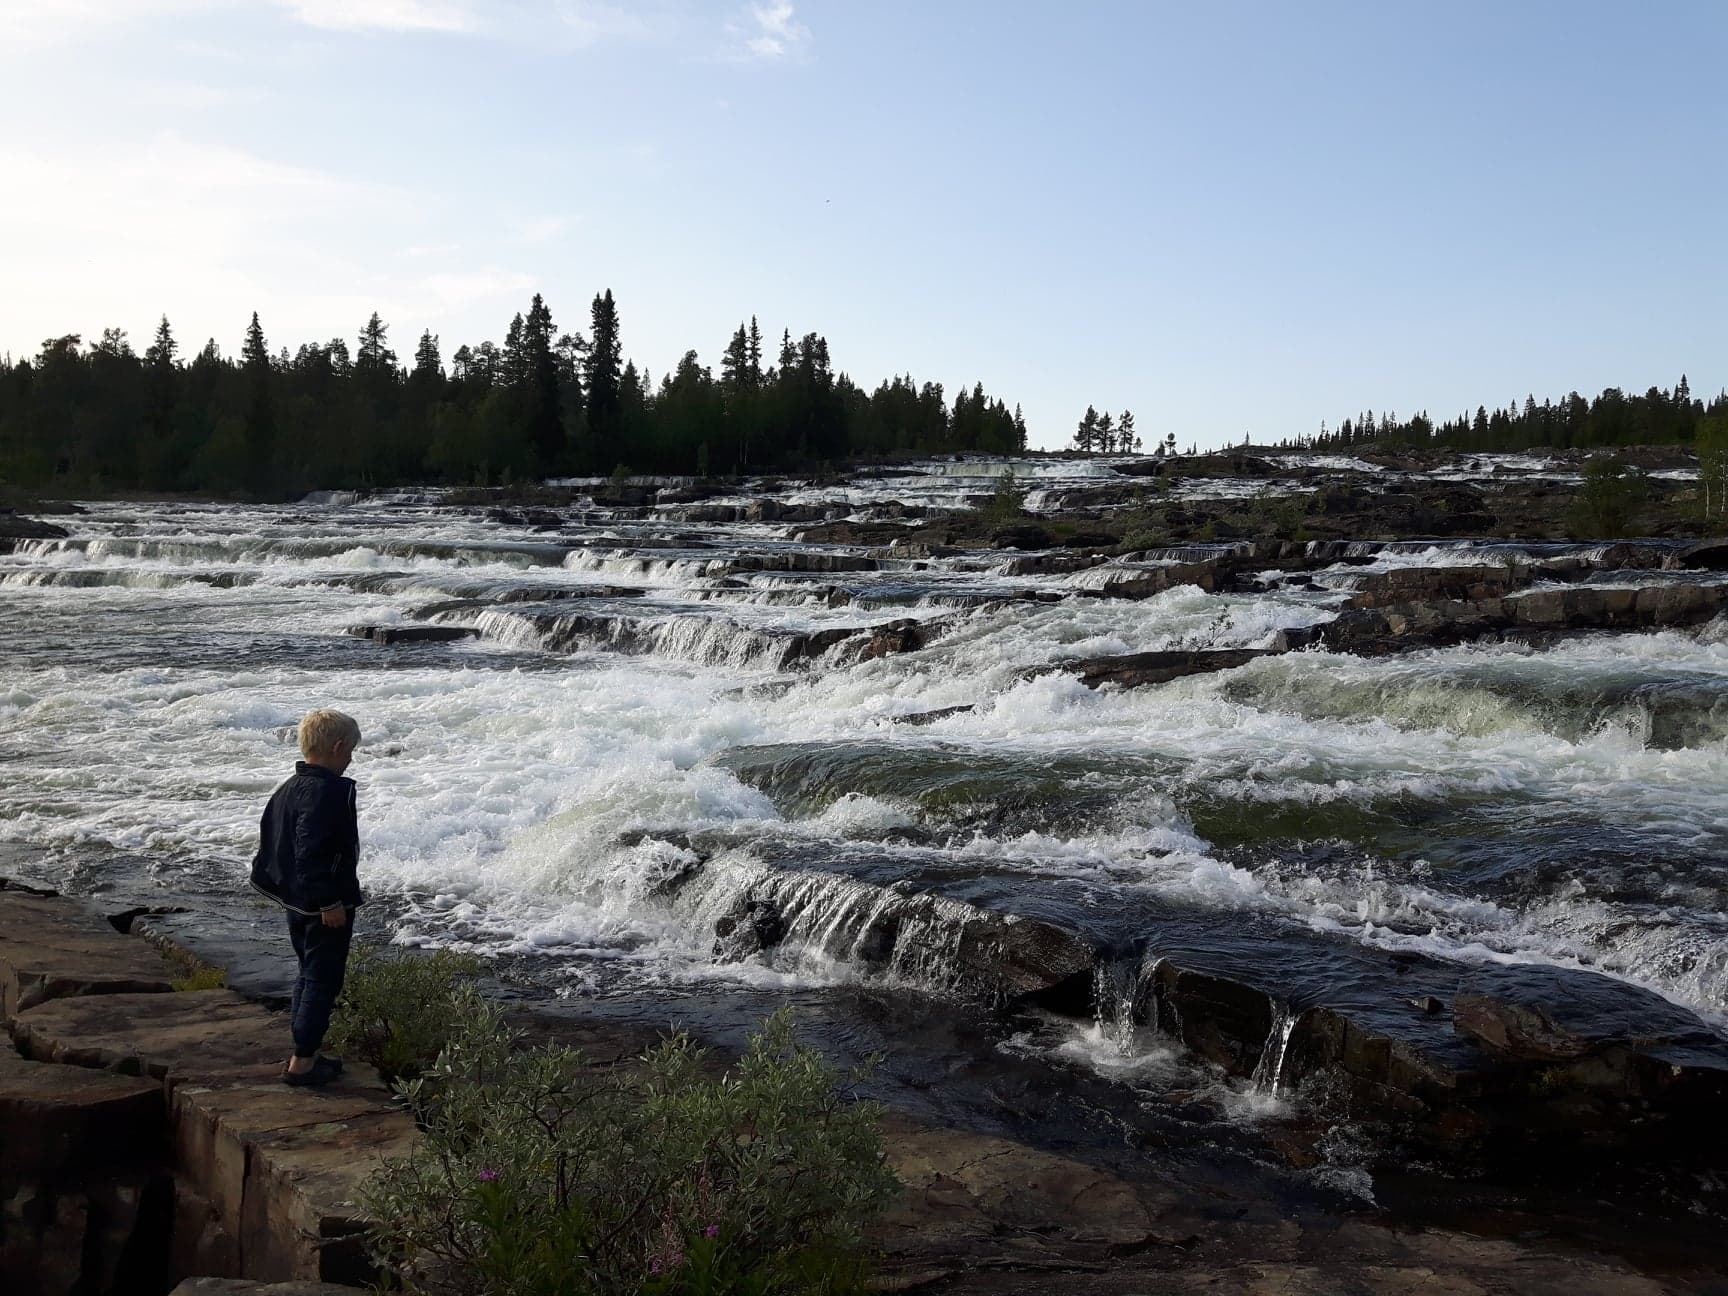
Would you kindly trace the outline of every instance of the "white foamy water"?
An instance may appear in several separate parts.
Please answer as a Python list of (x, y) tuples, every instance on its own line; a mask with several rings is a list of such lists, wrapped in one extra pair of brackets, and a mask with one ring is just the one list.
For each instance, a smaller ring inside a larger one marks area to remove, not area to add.
[[(263, 800), (291, 766), (291, 725), (309, 706), (334, 704), (358, 716), (365, 884), (400, 900), (403, 939), (555, 953), (605, 974), (819, 981), (860, 975), (845, 933), (878, 893), (846, 876), (893, 868), (915, 877), (988, 876), (1001, 895), (1078, 894), (1126, 913), (1153, 902), (1277, 916), (1296, 928), (1459, 959), (1548, 962), (1601, 969), (1714, 1015), (1728, 1014), (1728, 650), (1718, 632), (1590, 637), (1545, 652), (1471, 647), (1372, 662), (1308, 652), (1148, 690), (1093, 692), (1052, 666), (1074, 658), (1172, 648), (1266, 647), (1278, 630), (1324, 621), (1338, 602), (1330, 593), (1211, 595), (1187, 586), (1141, 601), (1101, 598), (1067, 577), (1008, 578), (969, 561), (905, 571), (785, 570), (792, 547), (758, 528), (710, 529), (703, 550), (642, 548), (615, 532), (536, 537), (423, 502), (264, 510), (115, 505), (77, 519), (73, 541), (29, 543), (0, 561), (0, 591), (12, 646), (0, 698), (0, 837), (145, 867), (165, 890), (241, 890)], [(785, 895), (795, 938), (777, 959), (717, 967), (712, 923), (737, 897), (790, 867), (811, 879)], [(384, 648), (343, 635), (350, 625), (411, 622), (415, 611), (444, 600), (479, 601), (438, 615), (484, 632), (476, 642)], [(862, 634), (897, 615), (916, 615), (938, 631), (922, 651), (862, 661), (854, 638), (789, 662), (784, 647), (798, 636)], [(750, 750), (785, 747), (822, 774), (796, 794), (747, 769)], [(673, 903), (664, 887), (709, 854), (709, 876)], [(895, 719), (968, 705), (971, 709), (914, 729)], [(929, 970), (897, 965), (877, 972), (915, 982)], [(1061, 602), (978, 602), (1061, 592)], [(576, 597), (615, 584), (643, 594)], [(1441, 549), (1403, 557), (1445, 565)]]

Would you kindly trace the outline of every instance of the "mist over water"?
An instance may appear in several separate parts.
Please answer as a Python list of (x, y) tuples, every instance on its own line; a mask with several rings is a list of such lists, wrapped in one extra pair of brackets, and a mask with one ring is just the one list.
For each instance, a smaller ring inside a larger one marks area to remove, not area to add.
[[(602, 996), (673, 984), (817, 986), (868, 978), (936, 994), (953, 989), (940, 952), (962, 909), (1040, 915), (1109, 942), (1130, 942), (1175, 911), (1245, 945), (1295, 931), (1462, 961), (1518, 961), (1590, 968), (1656, 991), (1721, 1026), (1728, 1021), (1728, 643), (1719, 625), (1697, 631), (1582, 636), (1549, 648), (1467, 646), (1374, 660), (1305, 651), (1152, 688), (1092, 691), (1051, 665), (1074, 658), (1168, 648), (1250, 648), (1335, 615), (1346, 579), (1246, 596), (1179, 587), (1142, 601), (1102, 598), (1073, 576), (1006, 576), (999, 555), (856, 563), (857, 551), (793, 544), (785, 527), (610, 521), (551, 537), (410, 498), (281, 508), (102, 505), (75, 520), (72, 540), (26, 542), (0, 562), (8, 651), (0, 704), (0, 839), (77, 850), (81, 859), (143, 859), (168, 898), (242, 889), (263, 801), (291, 766), (293, 722), (309, 707), (334, 704), (361, 720), (362, 881), (398, 913), (396, 939), (546, 957), (568, 985)], [(717, 961), (714, 922), (746, 894), (776, 898), (789, 938), (769, 956)], [(894, 920), (928, 923), (928, 958), (872, 958), (864, 907), (885, 905), (883, 889), (937, 899)], [(415, 623), (415, 615), (480, 631), (472, 641), (385, 647), (343, 633), (352, 625)], [(866, 660), (857, 635), (902, 615), (923, 621), (931, 641), (917, 652)], [(1382, 556), (1377, 565), (1457, 562), (1457, 552), (1431, 546)], [(1102, 1037), (1063, 1045), (1120, 1071)], [(912, 727), (895, 720), (956, 707), (973, 708)]]

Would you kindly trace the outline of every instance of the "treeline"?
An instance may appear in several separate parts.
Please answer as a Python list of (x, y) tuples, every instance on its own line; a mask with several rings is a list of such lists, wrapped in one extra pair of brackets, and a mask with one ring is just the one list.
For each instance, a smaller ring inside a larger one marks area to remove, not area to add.
[(738, 327), (724, 351), (718, 376), (691, 351), (657, 383), (623, 355), (618, 307), (609, 290), (593, 299), (586, 334), (558, 330), (541, 295), (512, 320), (503, 342), (459, 346), (445, 364), (438, 337), (423, 332), (406, 364), (391, 347), (388, 326), (374, 313), (351, 350), (344, 338), (272, 352), (255, 312), (236, 357), (225, 357), (213, 339), (187, 360), (166, 317), (140, 355), (122, 330), (109, 329), (88, 346), (78, 334), (48, 339), (34, 358), (0, 362), (0, 481), (32, 489), (155, 490), (286, 495), (315, 488), (436, 482), (478, 484), (630, 471), (700, 475), (785, 470), (898, 451), (1015, 453), (1026, 447), (1022, 413), (974, 386), (948, 398), (942, 385), (898, 375), (867, 392), (834, 367), (825, 337), (785, 333), (769, 356), (755, 318)]
[(1718, 420), (1728, 420), (1728, 393), (1720, 392), (1707, 402), (1693, 396), (1684, 374), (1672, 390), (1652, 387), (1641, 397), (1610, 387), (1591, 400), (1574, 391), (1558, 402), (1546, 398), (1539, 406), (1532, 395), (1491, 411), (1484, 406), (1437, 424), (1425, 411), (1404, 420), (1392, 412), (1377, 415), (1371, 410), (1343, 420), (1334, 430), (1323, 423), (1319, 435), (1297, 441), (1298, 446), (1331, 451), (1371, 445), (1382, 448), (1440, 448), (1469, 451), (1510, 451), (1539, 448), (1587, 448), (1667, 444), (1694, 445), (1702, 433), (1708, 438)]

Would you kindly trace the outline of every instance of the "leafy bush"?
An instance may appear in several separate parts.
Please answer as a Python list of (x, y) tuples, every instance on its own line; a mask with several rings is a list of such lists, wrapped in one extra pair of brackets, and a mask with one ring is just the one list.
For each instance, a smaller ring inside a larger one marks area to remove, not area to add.
[(526, 1046), (492, 1007), (476, 1002), (435, 1068), (402, 1092), (428, 1115), (426, 1138), (408, 1158), (386, 1164), (362, 1194), (381, 1264), (396, 1269), (407, 1291), (425, 1296), (830, 1296), (862, 1290), (861, 1228), (898, 1188), (883, 1162), (878, 1110), (841, 1094), (835, 1073), (816, 1052), (795, 1045), (787, 1013), (770, 1018), (737, 1065), (718, 1075), (684, 1036), (665, 1042), (631, 1066), (596, 1070), (574, 1049)]
[(420, 954), (358, 945), (351, 956), (342, 995), (335, 1010), (328, 1035), (330, 1046), (338, 1052), (351, 1053), (375, 1066), (387, 1082), (414, 1078), (431, 1066), (448, 1043), (457, 1020), (480, 1002), (469, 981), (481, 968), (477, 959), (448, 951)]

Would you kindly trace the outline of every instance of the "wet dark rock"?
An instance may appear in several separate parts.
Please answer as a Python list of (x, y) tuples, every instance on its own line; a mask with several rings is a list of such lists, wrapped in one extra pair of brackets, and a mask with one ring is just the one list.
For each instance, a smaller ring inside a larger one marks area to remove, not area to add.
[[(875, 559), (858, 554), (817, 551), (781, 551), (772, 553), (740, 554), (721, 564), (726, 572), (810, 572), (814, 573), (874, 571), (879, 567)], [(713, 574), (723, 574), (718, 569)]]
[(1109, 683), (1125, 689), (1165, 683), (1188, 676), (1234, 669), (1268, 654), (1266, 650), (1234, 649), (1230, 650), (1163, 651), (1095, 658), (1077, 664), (1077, 673), (1082, 682), (1093, 689)]
[(368, 639), (377, 644), (386, 646), (415, 643), (441, 643), (476, 638), (480, 633), (477, 627), (444, 625), (363, 625), (350, 627), (347, 633), (355, 637)]
[(1360, 608), (1382, 607), (1413, 600), (1438, 598), (1477, 601), (1502, 597), (1528, 584), (1532, 578), (1530, 569), (1501, 565), (1495, 566), (1420, 567), (1400, 568), (1365, 574), (1361, 578), (1349, 606)]
[(995, 569), (1005, 576), (1015, 576), (1070, 573), (1097, 566), (1102, 559), (1089, 555), (1078, 555), (1070, 553), (1042, 553), (1014, 557), (1005, 560)]
[(1540, 1006), (1513, 1002), (1503, 998), (1477, 994), (1462, 994), (1454, 1003), (1454, 1025), (1457, 1030), (1473, 1038), (1491, 1051), (1520, 1062), (1571, 1061), (1594, 1050), (1592, 1041), (1557, 1024)]
[(1016, 524), (997, 528), (990, 536), (990, 542), (994, 547), (1027, 550), (1047, 549), (1052, 543), (1051, 535), (1044, 527), (1034, 524)]
[(975, 709), (975, 704), (962, 704), (924, 712), (892, 717), (892, 723), (914, 726), (925, 726), (955, 715), (970, 713)]
[(1539, 590), (1512, 597), (1475, 600), (1437, 600), (1400, 603), (1381, 609), (1351, 609), (1321, 629), (1321, 641), (1334, 650), (1371, 656), (1420, 648), (1445, 646), (1491, 636), (1520, 635), (1532, 630), (1572, 632), (1655, 628), (1699, 624), (1728, 608), (1728, 585), (1672, 584), (1616, 589), (1576, 588)]
[(1277, 475), (1280, 469), (1270, 461), (1253, 455), (1225, 452), (1213, 454), (1139, 459), (1116, 465), (1116, 470), (1124, 475), (1136, 477), (1205, 478), (1266, 477)]
[(1092, 531), (1077, 531), (1061, 538), (1058, 542), (1061, 547), (1068, 549), (1106, 549), (1114, 547), (1117, 543), (1117, 537), (1108, 532)]
[(1693, 544), (1675, 552), (1672, 561), (1676, 567), (1685, 569), (1728, 570), (1728, 540), (1714, 540)]
[(910, 619), (900, 619), (877, 628), (873, 631), (863, 653), (864, 659), (873, 659), (917, 650), (923, 646), (925, 641), (922, 627), (918, 621)]
[(765, 498), (750, 501), (742, 510), (742, 520), (754, 522), (773, 522), (798, 523), (819, 522), (826, 519), (829, 511), (826, 506), (788, 504), (772, 499)]
[(488, 520), (505, 525), (527, 528), (539, 531), (559, 530), (564, 524), (564, 518), (553, 510), (534, 508), (499, 508), (488, 509), (485, 515)]
[(647, 592), (642, 588), (604, 584), (577, 586), (524, 586), (504, 588), (484, 597), (441, 600), (416, 609), (410, 614), (416, 621), (437, 621), (443, 618), (480, 612), (491, 608), (529, 602), (556, 602), (610, 599), (640, 598)]
[(778, 908), (771, 902), (747, 898), (737, 911), (722, 916), (715, 921), (713, 957), (725, 962), (737, 962), (772, 949), (786, 939), (787, 925)]
[(1198, 562), (1137, 565), (1123, 562), (1112, 562), (1092, 569), (1073, 582), (1077, 591), (1101, 597), (1136, 599), (1147, 598), (1175, 587), (1193, 585), (1209, 592), (1217, 591), (1232, 571), (1232, 565), (1224, 560), (1214, 559)]
[(0, 553), (12, 552), (19, 540), (67, 538), (71, 533), (65, 528), (30, 517), (17, 515), (9, 512), (0, 512)]
[(1301, 650), (1319, 642), (1321, 638), (1321, 627), (1317, 626), (1283, 628), (1273, 635), (1270, 651), (1274, 653), (1281, 653)]

